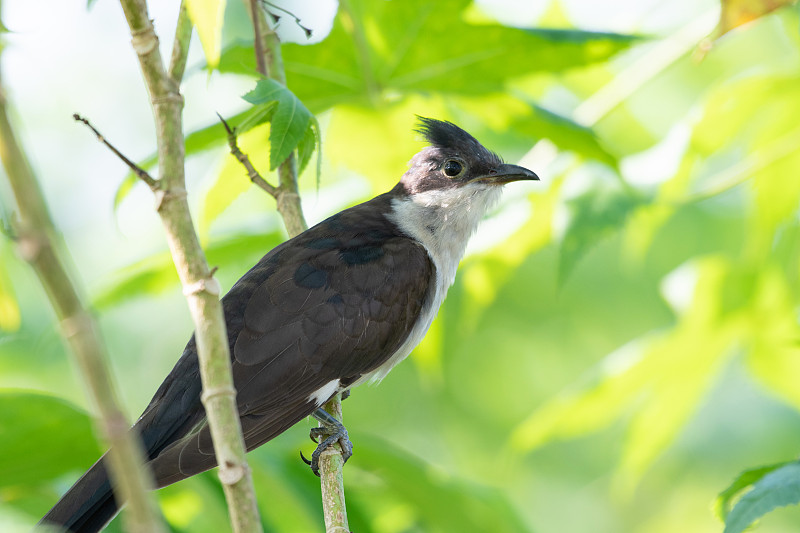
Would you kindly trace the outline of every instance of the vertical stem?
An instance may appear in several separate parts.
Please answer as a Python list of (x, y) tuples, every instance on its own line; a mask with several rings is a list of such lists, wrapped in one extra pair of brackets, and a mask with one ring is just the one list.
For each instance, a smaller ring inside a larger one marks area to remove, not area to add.
[(186, 1), (182, 0), (180, 5), (179, 12), (170, 64), (168, 72), (169, 76), (175, 83), (180, 84), (185, 71), (192, 31), (192, 24), (187, 12)]
[[(344, 461), (338, 443), (335, 448), (329, 448), (321, 453), (319, 462), (321, 483), (321, 493), (326, 531), (326, 533), (340, 533), (349, 532), (344, 490), (343, 471)], [(343, 423), (343, 415), (340, 395), (338, 394), (324, 405), (324, 409), (335, 418)]]
[(6, 101), (0, 83), (0, 156), (16, 199), (20, 220), (18, 248), (21, 255), (30, 263), (48, 294), (60, 323), (62, 332), (70, 347), (77, 362), (93, 403), (99, 411), (100, 417), (98, 432), (109, 447), (107, 467), (115, 490), (128, 505), (124, 518), (129, 532), (144, 533), (165, 531), (155, 506), (147, 492), (153, 485), (149, 472), (144, 466), (145, 456), (138, 437), (129, 430), (130, 425), (121, 412), (107, 362), (107, 352), (96, 322), (83, 304), (77, 288), (68, 274), (63, 257), (59, 252), (63, 246), (48, 210), (41, 189), (24, 152), (18, 141), (8, 118)]
[[(322, 498), (327, 533), (340, 533), (349, 531), (346, 510), (343, 477), (343, 461), (341, 448), (337, 444), (320, 455), (320, 470)], [(286, 78), (278, 35), (267, 24), (264, 14), (258, 7), (258, 0), (249, 0), (253, 19), (257, 66), (262, 75), (286, 85)], [(276, 198), (278, 211), (284, 221), (288, 234), (293, 237), (308, 228), (302, 210), (297, 181), (297, 165), (295, 156), (293, 152), (278, 168), (279, 184)], [(328, 413), (341, 421), (342, 417), (341, 396), (338, 394), (324, 406)]]
[(277, 209), (284, 221), (287, 231), (290, 236), (294, 236), (307, 229), (307, 225), (303, 215), (300, 198), (297, 187), (297, 167), (295, 155), (292, 152), (287, 159), (278, 166), (279, 183), (277, 201)]
[(258, 4), (258, 0), (250, 0), (249, 3), (251, 17), (254, 29), (254, 39), (255, 57), (258, 71), (262, 76), (267, 77), (267, 68), (265, 58), (265, 48), (264, 29), (268, 29), (266, 22)]
[(219, 467), (219, 475), (226, 497), (234, 531), (238, 533), (260, 533), (262, 529), (250, 472), (245, 457), (245, 449), (232, 378), (230, 353), (222, 308), (219, 299), (220, 289), (209, 268), (191, 219), (186, 195), (184, 169), (184, 141), (182, 129), (183, 97), (178, 90), (189, 37), (188, 17), (185, 9), (181, 8), (170, 72), (165, 71), (159, 50), (158, 41), (148, 14), (146, 0), (120, 0), (131, 31), (133, 47), (137, 54), (150, 97), (156, 124), (160, 178), (156, 195), (157, 210), (164, 225), (168, 243), (193, 318), (203, 390), (202, 397)]
[[(259, 73), (286, 86), (286, 80), (279, 39), (276, 33), (268, 25), (264, 14), (258, 6), (258, 0), (249, 0), (253, 19), (256, 60)], [(283, 220), (289, 235), (294, 236), (308, 228), (303, 215), (300, 197), (298, 193), (297, 177), (297, 166), (295, 156), (293, 152), (278, 168), (279, 185), (276, 197), (277, 203), (277, 209)]]

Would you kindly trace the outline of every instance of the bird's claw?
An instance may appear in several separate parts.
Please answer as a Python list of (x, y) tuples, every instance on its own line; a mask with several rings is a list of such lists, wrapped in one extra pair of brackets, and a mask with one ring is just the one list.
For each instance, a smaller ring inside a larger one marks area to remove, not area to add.
[(311, 440), (318, 444), (311, 456), (311, 460), (306, 459), (301, 452), (301, 456), (304, 462), (310, 466), (313, 473), (319, 477), (319, 460), (322, 452), (337, 442), (338, 442), (342, 450), (342, 456), (344, 464), (352, 455), (353, 451), (353, 447), (352, 443), (349, 439), (348, 433), (344, 426), (340, 424), (338, 426), (326, 427), (325, 426), (312, 428), (309, 434)]

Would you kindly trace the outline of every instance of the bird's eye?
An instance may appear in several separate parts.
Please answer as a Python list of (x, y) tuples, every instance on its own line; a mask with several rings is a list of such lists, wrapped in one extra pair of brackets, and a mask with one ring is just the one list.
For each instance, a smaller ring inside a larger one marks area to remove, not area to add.
[(458, 176), (462, 172), (463, 168), (461, 163), (455, 160), (450, 159), (445, 162), (443, 168), (445, 175), (452, 177)]

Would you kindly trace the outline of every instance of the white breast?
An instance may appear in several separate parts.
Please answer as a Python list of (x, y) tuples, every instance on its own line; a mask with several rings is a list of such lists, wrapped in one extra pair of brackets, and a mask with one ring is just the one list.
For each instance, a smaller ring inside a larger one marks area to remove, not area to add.
[(386, 216), (403, 231), (421, 244), (427, 251), (435, 267), (435, 285), (429, 289), (428, 296), (418, 320), (406, 340), (392, 357), (376, 370), (363, 376), (353, 386), (368, 381), (377, 382), (383, 379), (394, 366), (405, 358), (423, 339), (444, 300), (448, 290), (454, 281), (458, 265), (463, 256), (469, 239), (488, 210), (496, 204), (501, 194), (501, 187), (479, 183), (472, 183), (457, 189), (425, 191), (403, 199), (394, 199), (392, 205), (393, 211)]

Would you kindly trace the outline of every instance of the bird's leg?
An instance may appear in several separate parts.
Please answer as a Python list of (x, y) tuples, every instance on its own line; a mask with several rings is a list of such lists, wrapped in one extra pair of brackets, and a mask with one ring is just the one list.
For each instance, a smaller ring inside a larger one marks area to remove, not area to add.
[(314, 474), (319, 476), (319, 457), (324, 450), (338, 441), (342, 449), (343, 462), (346, 462), (352, 455), (353, 446), (349, 439), (348, 433), (344, 425), (322, 408), (319, 408), (311, 415), (323, 425), (310, 429), (310, 438), (319, 444), (312, 454), (310, 461), (306, 461), (310, 466)]

